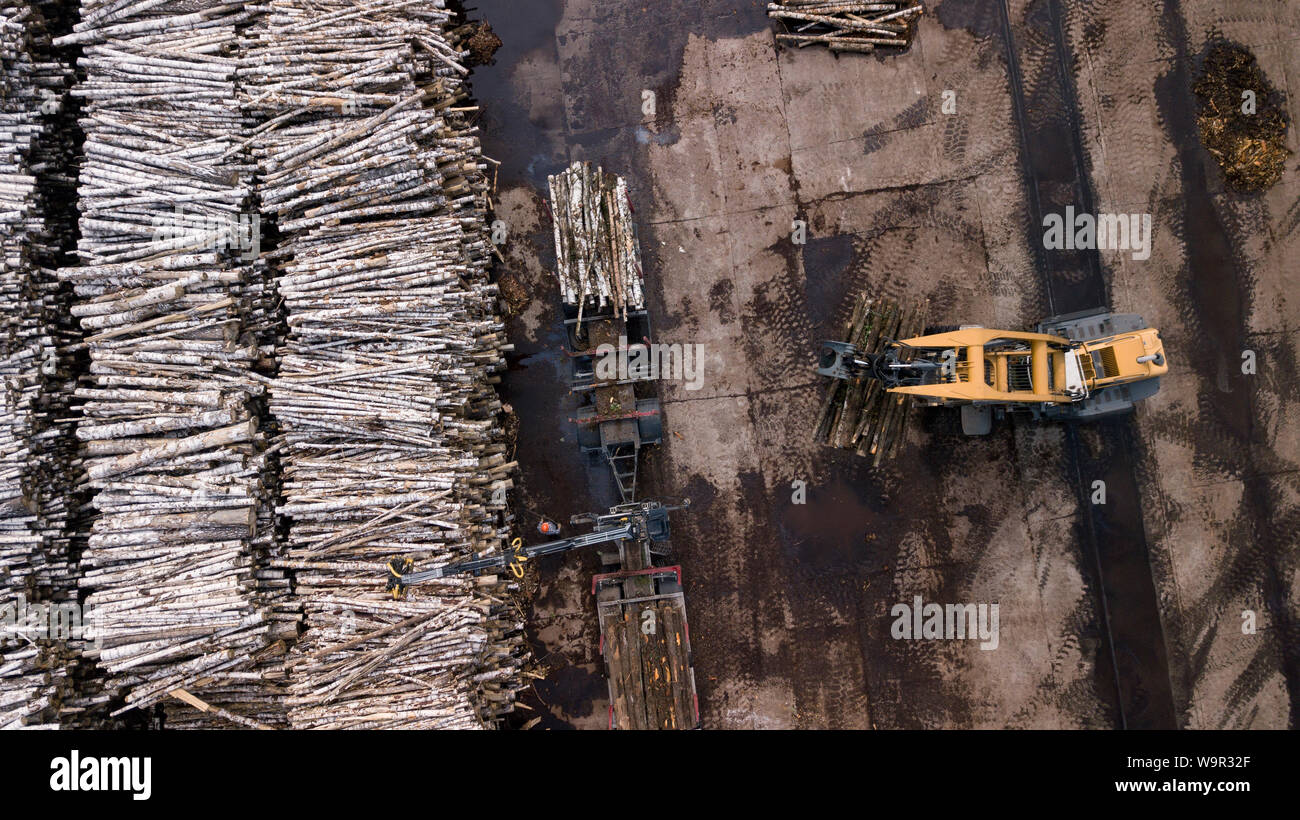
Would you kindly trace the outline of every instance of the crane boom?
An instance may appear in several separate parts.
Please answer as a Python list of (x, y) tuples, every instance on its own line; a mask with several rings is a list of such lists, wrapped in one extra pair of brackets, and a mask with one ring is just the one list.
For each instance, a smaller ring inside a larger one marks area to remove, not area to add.
[(518, 537), (507, 551), (416, 572), (411, 558), (392, 559), (388, 564), (389, 574), (387, 589), (397, 597), (408, 587), (425, 582), (457, 575), (509, 567), (516, 576), (523, 577), (522, 564), (535, 558), (618, 541), (662, 541), (668, 538), (668, 511), (683, 507), (667, 507), (656, 501), (647, 501), (619, 505), (606, 514), (589, 514), (574, 517), (573, 523), (587, 522), (596, 524), (593, 531), (567, 538), (525, 546)]

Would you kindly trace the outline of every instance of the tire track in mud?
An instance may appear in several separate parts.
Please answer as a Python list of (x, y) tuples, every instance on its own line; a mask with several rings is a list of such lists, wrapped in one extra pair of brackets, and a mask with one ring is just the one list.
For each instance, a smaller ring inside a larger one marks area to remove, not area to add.
[[(1132, 447), (1131, 418), (1095, 422), (1087, 435), (1071, 424), (1067, 428), (1068, 456), (1083, 521), (1076, 533), (1093, 566), (1089, 581), (1098, 598), (1107, 653), (1098, 659), (1098, 676), (1113, 679), (1118, 725), (1123, 728), (1174, 728), (1177, 723), (1163, 632), (1151, 626), (1160, 623), (1159, 604), (1149, 559)], [(1018, 25), (1012, 19), (1009, 0), (994, 0), (1011, 83), (1013, 110), (1022, 145), (1022, 159), (1032, 221), (1026, 231), (1052, 312), (1061, 314), (1109, 304), (1107, 284), (1098, 250), (1046, 253), (1041, 236), (1044, 215), (1074, 205), (1083, 213), (1096, 213), (1082, 132), (1070, 52), (1063, 29), (1063, 14), (1059, 0), (1031, 1)], [(1108, 504), (1091, 504), (1090, 487), (1098, 479), (1106, 482)]]
[[(749, 437), (742, 446), (754, 448), (755, 468), (739, 474), (735, 498), (722, 499), (732, 509), (714, 509), (706, 520), (693, 512), (690, 563), (701, 579), (708, 578), (711, 606), (703, 606), (699, 618), (708, 637), (701, 638), (697, 678), (725, 680), (732, 695), (740, 684), (753, 699), (760, 725), (782, 724), (799, 728), (866, 728), (872, 716), (860, 635), (869, 628), (855, 590), (864, 573), (850, 532), (867, 526), (856, 513), (862, 501), (853, 493), (824, 496), (814, 480), (809, 507), (791, 505), (789, 483), (794, 478), (828, 474), (814, 467), (811, 441), (791, 441), (792, 419), (813, 414), (816, 401), (806, 366), (812, 355), (808, 317), (802, 309), (802, 267), (787, 247), (784, 267), (776, 279), (761, 283), (740, 310), (738, 320), (748, 329), (743, 347), (753, 374), (749, 382), (782, 389), (747, 391)], [(707, 725), (736, 725), (738, 705), (724, 692), (701, 697)], [(771, 699), (778, 694), (790, 698), (788, 720)], [(820, 510), (821, 515), (800, 515), (808, 508)], [(706, 483), (697, 475), (692, 485)]]
[[(826, 622), (841, 618), (856, 629), (864, 679), (861, 693), (845, 685), (830, 688), (820, 714), (869, 703), (873, 725), (883, 728), (969, 727), (990, 718), (973, 713), (978, 706), (967, 689), (967, 647), (936, 642), (896, 641), (889, 634), (892, 606), (922, 589), (930, 600), (967, 600), (980, 569), (989, 565), (999, 523), (1016, 513), (1016, 492), (985, 494), (976, 502), (955, 507), (920, 501), (939, 497), (970, 470), (988, 476), (992, 486), (1021, 486), (1013, 436), (1007, 427), (983, 442), (965, 439), (942, 413), (920, 417), (923, 441), (877, 471), (852, 453), (814, 445), (790, 431), (816, 415), (824, 383), (802, 396), (803, 413), (787, 407), (788, 399), (766, 404), (762, 395), (751, 396), (755, 429), (768, 435), (759, 441), (766, 470), (775, 476), (806, 466), (811, 480), (808, 504), (772, 517), (777, 532), (762, 534), (764, 555), (779, 567), (797, 645), (796, 698), (826, 695), (828, 676), (845, 674), (844, 665), (826, 656), (825, 643), (838, 632)], [(978, 237), (979, 225), (931, 209), (953, 191), (951, 185), (935, 184), (891, 193), (896, 199), (874, 216), (884, 229), (812, 240), (800, 251), (783, 242), (767, 249), (786, 258), (785, 272), (757, 288), (741, 314), (751, 333), (745, 341), (757, 384), (787, 384), (802, 377), (815, 353), (810, 341), (837, 333), (847, 308), (844, 293), (869, 292), (905, 296), (918, 295), (915, 283), (899, 272), (909, 270), (922, 225), (943, 227), (957, 246)], [(1053, 674), (1039, 686), (1044, 694), (1023, 708), (1028, 723), (1042, 702), (1067, 715), (1071, 706), (1058, 696), (1060, 676)], [(924, 295), (946, 310), (962, 297), (940, 281)], [(763, 496), (767, 506), (783, 504), (785, 487), (774, 478), (775, 489)]]
[[(1192, 70), (1204, 55), (1193, 58), (1181, 0), (1164, 0), (1158, 25), (1175, 54), (1170, 68), (1156, 86), (1161, 122), (1177, 152), (1183, 185), (1181, 227), (1188, 265), (1185, 292), (1181, 294), (1194, 348), (1187, 353), (1207, 366), (1217, 362), (1217, 373), (1199, 372), (1198, 412), (1187, 431), (1198, 461), (1244, 483), (1239, 515), (1225, 525), (1244, 544), (1214, 581), (1206, 597), (1212, 604), (1259, 592), (1278, 635), (1276, 642), (1260, 641), (1260, 647), (1229, 689), (1227, 703), (1244, 708), (1279, 668), (1284, 678), (1290, 706), (1290, 726), (1295, 729), (1300, 711), (1300, 626), (1293, 617), (1287, 597), (1285, 557), (1294, 547), (1300, 508), (1288, 507), (1282, 495), (1270, 485), (1274, 480), (1296, 488), (1298, 466), (1272, 450), (1262, 412), (1260, 376), (1232, 375), (1232, 356), (1224, 353), (1260, 347), (1249, 339), (1249, 264), (1236, 239), (1267, 224), (1267, 215), (1256, 205), (1251, 225), (1240, 223), (1233, 212), (1217, 203), (1209, 182), (1217, 177), (1200, 143), (1192, 91)], [(1187, 613), (1195, 640), (1188, 690), (1195, 691), (1195, 679), (1208, 668), (1209, 651), (1220, 625), (1221, 615), (1215, 610)], [(1295, 373), (1295, 362), (1283, 339), (1278, 340), (1276, 371)], [(1237, 628), (1235, 613), (1222, 616), (1230, 628)], [(1225, 195), (1225, 205), (1240, 203), (1240, 196)], [(1290, 392), (1282, 385), (1274, 385), (1279, 398)], [(1232, 715), (1222, 715), (1217, 725), (1230, 724)]]

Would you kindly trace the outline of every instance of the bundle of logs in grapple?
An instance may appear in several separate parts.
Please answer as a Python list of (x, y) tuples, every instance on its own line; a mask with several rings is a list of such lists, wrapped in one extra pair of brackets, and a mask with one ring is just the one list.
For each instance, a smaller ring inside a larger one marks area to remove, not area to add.
[(274, 688), (285, 674), (272, 657), (297, 630), (286, 576), (268, 566), (274, 533), (273, 478), (260, 412), (270, 360), (270, 296), (255, 258), (258, 234), (252, 195), (252, 169), (244, 145), (253, 123), (240, 111), (236, 89), (238, 31), (253, 15), (238, 4), (201, 0), (179, 4), (84, 0), (81, 23), (55, 43), (82, 44), (84, 81), (72, 92), (83, 99), (84, 154), (78, 190), (81, 265), (58, 271), (77, 294), (71, 312), (80, 322), (89, 356), (89, 375), (75, 393), (83, 403), (76, 434), (83, 447), (86, 480), (96, 515), (79, 569), (97, 639), (86, 650), (126, 700), (118, 713), (175, 695), (249, 727), (285, 722)]
[[(909, 395), (888, 392), (879, 380), (860, 375), (852, 380), (831, 380), (815, 433), (816, 441), (853, 451), (872, 460), (875, 467), (890, 457), (905, 433), (905, 426), (913, 402)], [(842, 340), (854, 345), (859, 358), (882, 353), (897, 340), (924, 335), (928, 304), (923, 301), (908, 304), (860, 296), (855, 303)]]
[(584, 162), (575, 162), (565, 172), (548, 177), (557, 258), (556, 273), (564, 304), (579, 307), (579, 318), (588, 306), (599, 312), (607, 308), (626, 317), (627, 311), (644, 308), (642, 272), (639, 246), (625, 179)]
[(52, 269), (70, 233), (49, 201), (66, 181), (59, 172), (69, 165), (71, 146), (62, 105), (72, 73), (54, 56), (42, 4), (7, 4), (0, 11), (0, 324), (0, 477), (0, 729), (77, 723), (75, 714), (95, 698), (88, 686), (80, 703), (71, 688), (81, 627), (70, 546), (73, 530), (70, 485), (77, 473), (75, 444), (65, 423), (73, 384), (67, 352), (74, 336), (63, 295)]
[(786, 30), (776, 35), (778, 41), (802, 48), (809, 45), (825, 46), (836, 52), (871, 52), (877, 49), (900, 49), (908, 47), (914, 38), (918, 21), (924, 10), (920, 3), (898, 2), (844, 2), (837, 0), (778, 0), (767, 4), (769, 17), (780, 20)]
[(427, 568), (502, 548), (511, 524), (504, 501), (511, 475), (494, 387), (508, 347), (497, 311), (498, 290), (488, 279), (487, 186), (476, 131), (469, 123), (463, 47), (447, 38), (452, 15), (441, 2), (278, 0), (246, 30), (240, 72), (242, 105), (266, 121), (252, 140), (263, 211), (277, 221), (282, 240), (273, 257), (289, 329), (277, 352), (281, 367), (271, 389), (270, 409), (282, 428), (283, 502), (278, 511), (289, 520), (287, 554), (273, 564), (294, 570), (307, 624), (302, 639), (290, 654), (290, 721), (300, 728), (464, 728), (484, 725), (511, 708), (521, 681), (521, 624), (504, 604), (508, 585), (494, 578), (454, 578), (393, 596), (384, 591), (388, 560), (406, 556)]

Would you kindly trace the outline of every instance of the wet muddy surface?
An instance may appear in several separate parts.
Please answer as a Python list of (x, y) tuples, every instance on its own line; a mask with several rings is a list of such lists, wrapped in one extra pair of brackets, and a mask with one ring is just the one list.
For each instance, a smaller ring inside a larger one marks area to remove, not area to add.
[[(502, 268), (533, 296), (509, 321), (515, 352), (501, 392), (520, 419), (518, 512), (528, 538), (540, 513), (560, 521), (613, 503), (613, 479), (577, 452), (555, 286), (544, 179), (574, 159), (589, 159), (630, 178), (657, 338), (706, 345), (709, 381), (698, 394), (663, 384), (665, 443), (642, 464), (642, 496), (689, 495), (694, 507), (674, 520), (674, 562), (682, 564), (704, 727), (1158, 727), (1184, 724), (1203, 658), (1172, 665), (1164, 634), (1202, 630), (1172, 617), (1169, 584), (1153, 582), (1148, 527), (1174, 509), (1151, 470), (1152, 430), (1187, 437), (1189, 424), (1168, 413), (1072, 428), (1007, 419), (980, 441), (962, 438), (954, 413), (917, 416), (896, 462), (874, 471), (856, 456), (811, 444), (811, 427), (822, 392), (811, 366), (819, 339), (837, 335), (853, 292), (930, 298), (932, 323), (1028, 324), (1046, 315), (1116, 303), (1123, 265), (1096, 252), (1046, 251), (1041, 215), (1064, 210), (1095, 211), (1100, 200), (1085, 92), (1075, 85), (1083, 50), (1109, 43), (1107, 14), (1086, 15), (1058, 0), (943, 2), (926, 20), (911, 53), (893, 58), (776, 53), (761, 4), (733, 1), (638, 3), (490, 0), (471, 7), (505, 43), (473, 76), (486, 155), (500, 161), (497, 216), (511, 225)], [(1257, 475), (1265, 457), (1250, 386), (1232, 375), (1230, 353), (1243, 343), (1245, 306), (1220, 273), (1236, 259), (1231, 239), (1241, 216), (1223, 216), (1180, 118), (1195, 117), (1188, 78), (1174, 75), (1156, 93), (1188, 184), (1186, 236), (1196, 261), (1187, 280), (1188, 321), (1208, 331), (1182, 358), (1222, 362), (1192, 402), (1212, 418), (1216, 445), (1204, 454), (1247, 477)], [(541, 561), (528, 635), (544, 672), (519, 721), (541, 716), (546, 728), (603, 728), (608, 706), (589, 582), (600, 565), (594, 553)], [(1268, 516), (1295, 517), (1270, 483), (1251, 480), (1236, 528), (1255, 539), (1222, 578), (1226, 597), (1259, 590), (1291, 650), (1269, 640), (1234, 689), (1236, 702), (1250, 703), (1281, 658), (1295, 703), (1294, 596), (1286, 581), (1293, 541), (1268, 532)], [(984, 653), (970, 643), (895, 640), (890, 609), (916, 594), (937, 602), (1002, 602), (1002, 648)], [(940, 93), (952, 84), (975, 117), (941, 117)], [(793, 218), (809, 222), (808, 244), (789, 241)], [(1107, 504), (1091, 504), (1088, 491), (1095, 479), (1107, 482)]]
[[(1237, 239), (1265, 226), (1235, 223), (1211, 188), (1214, 178), (1213, 161), (1200, 144), (1196, 122), (1196, 102), (1189, 89), (1207, 54), (1189, 54), (1187, 33), (1178, 0), (1166, 0), (1161, 21), (1163, 29), (1176, 48), (1176, 60), (1157, 88), (1162, 118), (1176, 150), (1183, 184), (1182, 240), (1187, 244), (1187, 295), (1190, 321), (1198, 329), (1197, 344), (1184, 353), (1205, 363), (1197, 445), (1230, 473), (1247, 479), (1234, 525), (1243, 536), (1236, 571), (1229, 571), (1215, 597), (1228, 598), (1231, 588), (1256, 588), (1277, 631), (1277, 642), (1260, 643), (1258, 654), (1269, 658), (1234, 681), (1235, 699), (1245, 704), (1268, 677), (1265, 669), (1280, 663), (1290, 703), (1292, 729), (1300, 713), (1300, 626), (1294, 614), (1294, 590), (1283, 566), (1295, 560), (1296, 540), (1282, 521), (1297, 515), (1281, 501), (1288, 493), (1256, 478), (1260, 472), (1294, 472), (1297, 453), (1275, 453), (1263, 428), (1259, 380), (1242, 372), (1230, 352), (1250, 349), (1248, 289), (1251, 264), (1235, 245)], [(1282, 351), (1281, 369), (1294, 376), (1296, 362)]]
[[(1119, 725), (1128, 728), (1175, 728), (1176, 720), (1162, 631), (1153, 628), (1160, 616), (1146, 541), (1128, 420), (1112, 419), (1088, 427), (1093, 447), (1080, 446), (1080, 433), (1072, 428), (1067, 438), (1085, 520), (1078, 533), (1080, 543), (1095, 561), (1092, 583), (1101, 595), (1102, 628), (1107, 634), (1107, 655), (1099, 664), (1100, 672), (1114, 674)], [(1061, 251), (1044, 249), (1042, 228), (1046, 214), (1064, 214), (1069, 206), (1082, 213), (1097, 213), (1081, 131), (1078, 94), (1069, 67), (1075, 58), (1065, 39), (1060, 0), (1040, 0), (1030, 5), (1022, 21), (1014, 23), (1005, 0), (997, 0), (1013, 91), (1013, 101), (1032, 206), (1027, 240), (1035, 249), (1052, 314), (1065, 314), (1110, 305), (1108, 279), (1099, 250)], [(1096, 480), (1105, 481), (1107, 503), (1094, 504), (1088, 491)]]

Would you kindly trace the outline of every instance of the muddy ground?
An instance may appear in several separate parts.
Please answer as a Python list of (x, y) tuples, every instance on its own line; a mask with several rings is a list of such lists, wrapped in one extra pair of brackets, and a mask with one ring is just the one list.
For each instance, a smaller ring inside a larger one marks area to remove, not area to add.
[[(675, 520), (675, 560), (683, 565), (703, 724), (708, 728), (1289, 726), (1300, 707), (1300, 568), (1296, 537), (1300, 415), (1295, 398), (1299, 308), (1293, 298), (1300, 188), (1294, 157), (1280, 183), (1261, 195), (1230, 194), (1197, 137), (1191, 82), (1208, 44), (1223, 37), (1252, 49), (1295, 120), (1300, 89), (1300, 8), (1288, 3), (964, 0), (930, 3), (911, 51), (888, 57), (777, 49), (761, 2), (739, 1), (480, 0), (470, 14), (488, 20), (505, 44), (474, 76), (487, 154), (500, 161), (497, 214), (511, 229), (501, 274), (535, 297), (510, 321), (517, 352), (503, 392), (520, 416), (521, 513), (526, 522), (601, 508), (613, 501), (612, 479), (576, 452), (555, 293), (544, 178), (581, 158), (630, 177), (658, 340), (705, 345), (703, 389), (664, 382), (666, 440), (643, 468), (643, 495), (690, 495), (695, 507)], [(918, 415), (893, 463), (880, 470), (810, 440), (823, 388), (812, 372), (817, 344), (842, 322), (856, 290), (930, 298), (932, 323), (1023, 327), (1046, 315), (1103, 305), (1142, 314), (1162, 331), (1172, 366), (1161, 393), (1129, 417), (1081, 427), (1003, 420), (988, 439), (963, 439), (951, 414)], [(604, 727), (608, 706), (589, 582), (595, 554), (544, 560), (529, 633), (547, 675), (527, 702), (547, 727)], [(1000, 645), (985, 652), (974, 642), (893, 640), (890, 608), (917, 595), (933, 603), (999, 603)], [(1069, 205), (1080, 211), (1153, 215), (1152, 253), (1045, 251), (1040, 219)], [(808, 244), (791, 242), (793, 220), (808, 222)], [(792, 503), (795, 481), (807, 482), (807, 504)], [(1106, 481), (1106, 504), (1091, 503), (1096, 480)], [(1254, 351), (1256, 373), (1241, 372), (1243, 350)], [(1244, 612), (1254, 612), (1255, 634), (1243, 634)]]

